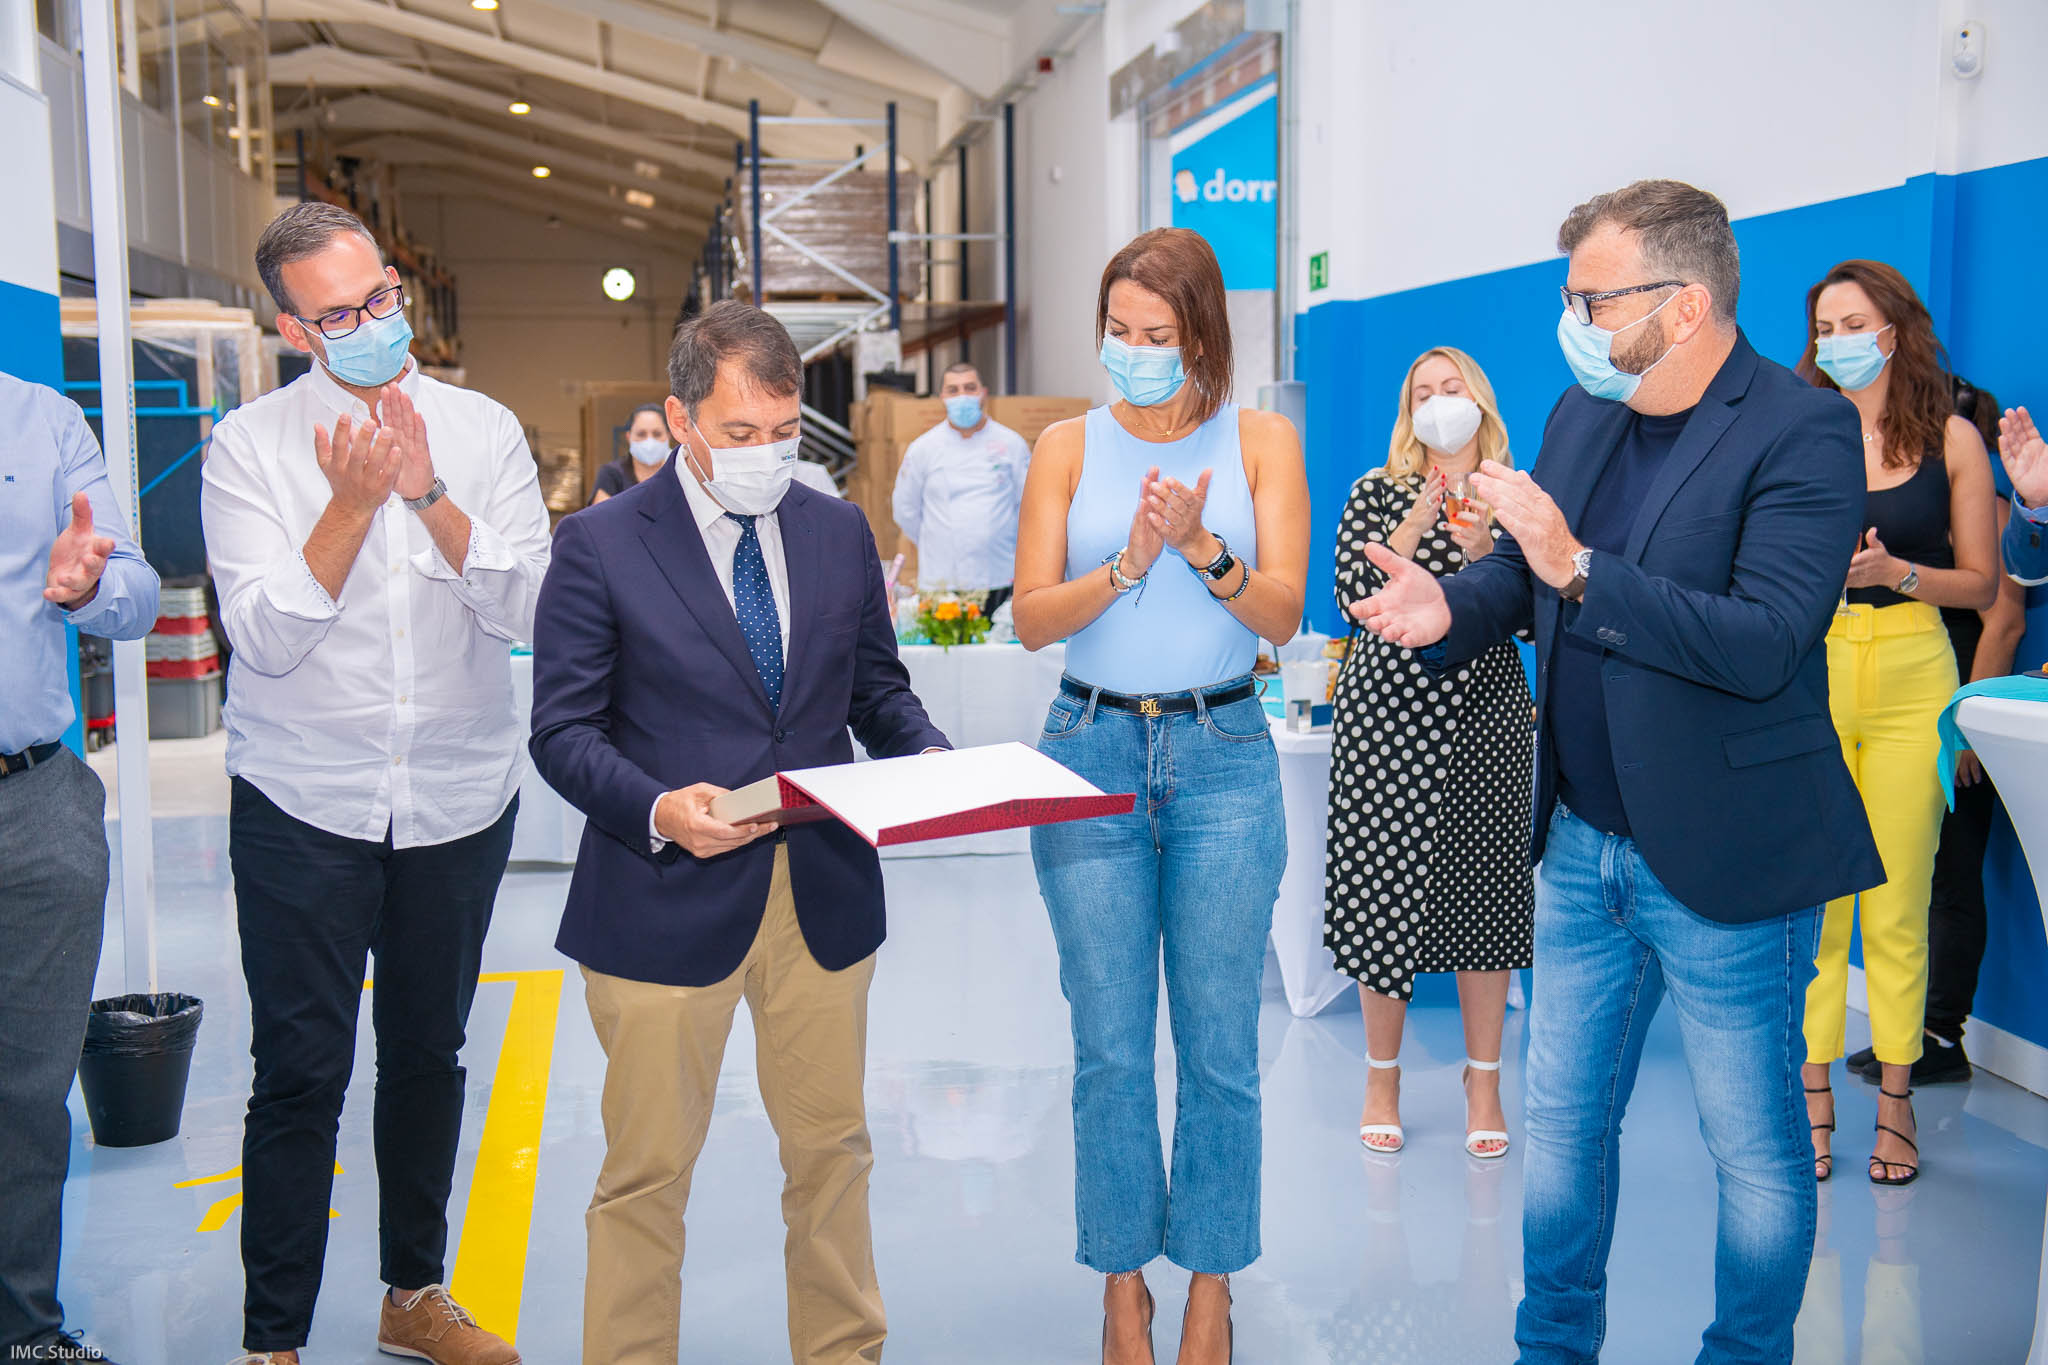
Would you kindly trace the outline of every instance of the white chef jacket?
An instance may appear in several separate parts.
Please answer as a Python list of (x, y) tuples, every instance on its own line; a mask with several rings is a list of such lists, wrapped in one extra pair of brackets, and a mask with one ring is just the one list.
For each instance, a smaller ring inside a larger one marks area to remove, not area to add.
[(302, 546), (332, 497), (313, 448), (315, 422), (332, 432), (337, 417), (369, 420), (368, 408), (316, 364), (304, 377), (232, 411), (215, 428), (203, 469), (202, 520), (224, 630), (233, 648), (226, 712), (228, 772), (249, 782), (290, 816), (338, 836), (411, 847), (439, 844), (476, 833), (498, 820), (520, 785), (528, 718), (513, 711), (508, 641), (530, 639), (536, 601), (550, 554), (549, 520), (522, 428), (510, 410), (481, 394), (424, 377), (412, 363), (399, 383), (425, 420), (436, 473), (473, 526), (465, 567), (459, 574), (444, 560), (427, 529), (395, 493), (379, 510), (336, 601), (305, 564)]
[(950, 422), (943, 422), (911, 442), (898, 473), (891, 510), (898, 527), (916, 544), (919, 588), (975, 590), (1010, 585), (1014, 581), (1018, 518), (1031, 451), (1018, 433), (990, 419), (972, 434), (963, 436)]

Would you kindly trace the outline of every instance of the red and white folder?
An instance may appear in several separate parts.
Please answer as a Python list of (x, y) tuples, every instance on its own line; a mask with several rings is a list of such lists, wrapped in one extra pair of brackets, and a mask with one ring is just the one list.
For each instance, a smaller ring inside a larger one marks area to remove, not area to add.
[(1026, 744), (1013, 742), (919, 755), (787, 771), (720, 796), (711, 803), (711, 815), (728, 823), (771, 821), (787, 825), (835, 817), (876, 847), (1131, 812), (1135, 794), (1108, 794)]

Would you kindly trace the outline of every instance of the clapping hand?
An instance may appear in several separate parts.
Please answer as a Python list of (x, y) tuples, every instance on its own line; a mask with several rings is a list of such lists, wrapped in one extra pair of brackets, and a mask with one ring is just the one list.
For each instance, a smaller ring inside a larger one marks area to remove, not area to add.
[(399, 432), (367, 420), (359, 423), (347, 416), (337, 418), (331, 440), (326, 430), (316, 423), (314, 434), (316, 458), (331, 487), (334, 500), (366, 517), (376, 511), (388, 498), (395, 485), (405, 453), (398, 443)]
[(1403, 524), (1420, 536), (1426, 534), (1436, 523), (1446, 498), (1448, 489), (1446, 478), (1440, 468), (1432, 466), (1424, 481), (1422, 490), (1403, 519)]
[(50, 552), (44, 598), (68, 611), (76, 611), (96, 595), (98, 584), (108, 559), (115, 547), (114, 540), (95, 534), (92, 509), (87, 493), (77, 491), (71, 498), (71, 519), (65, 530), (56, 537)]
[(1886, 550), (1875, 528), (1870, 528), (1863, 538), (1864, 543), (1851, 558), (1844, 585), (1849, 589), (1877, 587), (1892, 589), (1906, 576), (1906, 565)]
[(1474, 493), (1491, 507), (1502, 528), (1514, 536), (1532, 573), (1554, 589), (1563, 589), (1576, 576), (1572, 557), (1584, 547), (1576, 540), (1557, 505), (1526, 471), (1483, 465), (1470, 476)]
[(2014, 489), (2029, 508), (2048, 505), (2048, 446), (2026, 408), (2022, 406), (2005, 412), (1999, 423), (1999, 453)]
[(1375, 634), (1402, 648), (1423, 649), (1443, 639), (1450, 629), (1451, 615), (1440, 583), (1429, 571), (1398, 555), (1384, 545), (1373, 541), (1360, 547), (1367, 559), (1385, 575), (1386, 582), (1378, 592), (1349, 606), (1351, 616)]
[(435, 475), (424, 418), (397, 382), (393, 381), (380, 390), (378, 412), (383, 427), (394, 433), (401, 456), (395, 484), (396, 491), (405, 499), (423, 498), (431, 489)]
[(1154, 496), (1152, 490), (1158, 485), (1159, 469), (1155, 466), (1149, 468), (1141, 480), (1140, 493), (1120, 567), (1125, 579), (1135, 580), (1144, 576), (1162, 553), (1166, 540), (1166, 518), (1161, 500)]
[(1192, 488), (1171, 477), (1151, 483), (1146, 495), (1164, 520), (1164, 541), (1192, 564), (1204, 565), (1216, 556), (1216, 548), (1204, 526), (1202, 518), (1212, 474), (1212, 470), (1204, 469)]

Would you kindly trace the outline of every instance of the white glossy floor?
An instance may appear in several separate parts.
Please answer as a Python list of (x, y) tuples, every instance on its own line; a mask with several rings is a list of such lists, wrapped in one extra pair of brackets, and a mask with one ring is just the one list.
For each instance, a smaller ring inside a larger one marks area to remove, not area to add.
[[(1099, 1281), (1072, 1263), (1069, 1043), (1050, 936), (1025, 857), (891, 861), (891, 933), (874, 990), (869, 1096), (878, 1161), (873, 1200), (877, 1249), (897, 1365), (1091, 1361), (1099, 1335)], [(1406, 1052), (1409, 1151), (1394, 1159), (1364, 1157), (1353, 1136), (1363, 1075), (1363, 1029), (1348, 1003), (1310, 1021), (1289, 1017), (1270, 969), (1262, 1044), (1266, 1113), (1264, 1259), (1237, 1280), (1238, 1360), (1249, 1365), (1508, 1361), (1520, 1278), (1519, 1157), (1483, 1168), (1461, 1154), (1457, 1021), (1447, 982), (1420, 991)], [(182, 1187), (235, 1168), (248, 1074), (247, 1004), (239, 973), (215, 754), (170, 747), (157, 777), (161, 984), (207, 1001), (181, 1138), (146, 1150), (95, 1149), (79, 1106), (67, 1211), (64, 1294), (71, 1318), (124, 1365), (218, 1365), (238, 1352), (241, 1291), (233, 1178)], [(2048, 1103), (1982, 1076), (1919, 1096), (1926, 1174), (1911, 1190), (1881, 1194), (1859, 1178), (1874, 1112), (1870, 1086), (1840, 1083), (1839, 1177), (1822, 1191), (1824, 1238), (1800, 1326), (1800, 1365), (1853, 1361), (1993, 1365), (2024, 1360), (2032, 1321), (2048, 1169)], [(583, 1210), (601, 1153), (600, 1058), (573, 969), (551, 947), (566, 871), (516, 868), (506, 882), (486, 957), (486, 973), (528, 973), (481, 988), (467, 1056), (472, 1097), (452, 1218), (456, 1291), (516, 1329), (529, 1365), (565, 1365), (578, 1359)], [(1625, 1136), (1626, 1187), (1611, 1274), (1609, 1362), (1690, 1361), (1710, 1312), (1713, 1179), (1690, 1109), (1688, 1081), (1668, 1019), (1655, 1032)], [(685, 1291), (685, 1360), (723, 1364), (785, 1360), (778, 1165), (753, 1081), (752, 1040), (741, 1012), (695, 1190)], [(376, 1241), (367, 1061), (344, 1118), (326, 1282), (307, 1365), (366, 1365), (374, 1351)], [(1158, 1266), (1160, 1357), (1170, 1362), (1185, 1276)], [(119, 906), (111, 911), (101, 993), (119, 991)], [(1520, 1016), (1510, 1016), (1509, 1112), (1519, 1108)], [(470, 1209), (472, 1181), (490, 1193)]]

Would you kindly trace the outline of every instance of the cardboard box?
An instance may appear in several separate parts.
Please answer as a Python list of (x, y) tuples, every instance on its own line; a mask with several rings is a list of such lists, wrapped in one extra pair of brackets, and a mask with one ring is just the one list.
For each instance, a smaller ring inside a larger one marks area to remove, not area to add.
[(632, 412), (643, 403), (661, 403), (669, 394), (665, 381), (645, 381), (592, 381), (583, 384), (581, 494), (587, 500), (600, 467), (615, 457), (613, 431), (629, 425)]
[(987, 402), (988, 414), (993, 420), (1017, 432), (1033, 448), (1045, 428), (1058, 421), (1081, 415), (1097, 405), (1094, 400), (1086, 398), (1031, 395), (1001, 395), (991, 397)]

